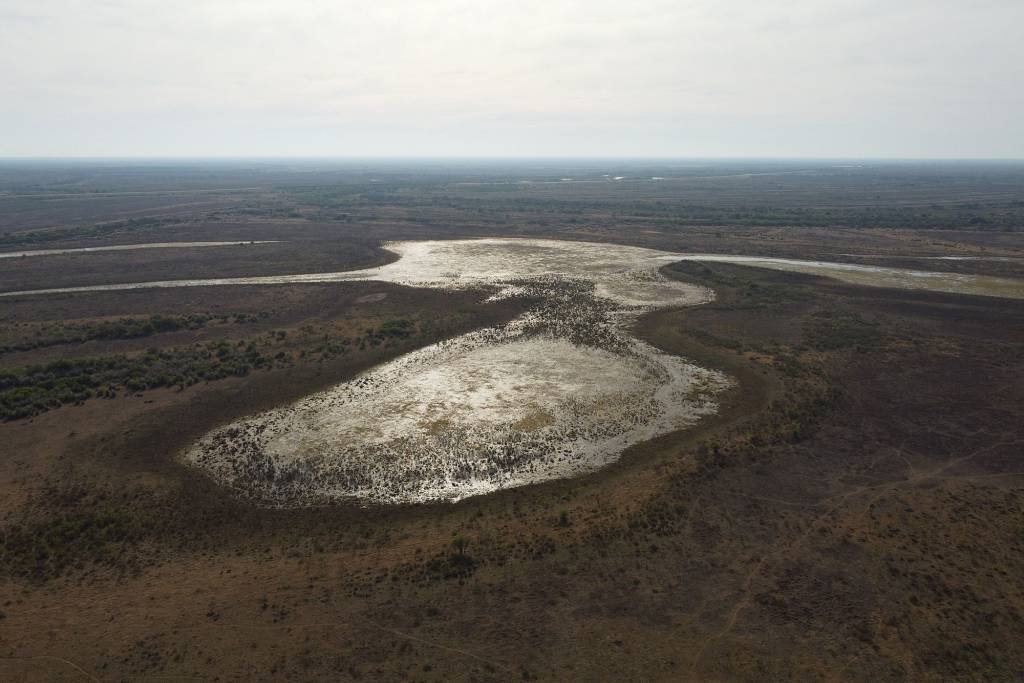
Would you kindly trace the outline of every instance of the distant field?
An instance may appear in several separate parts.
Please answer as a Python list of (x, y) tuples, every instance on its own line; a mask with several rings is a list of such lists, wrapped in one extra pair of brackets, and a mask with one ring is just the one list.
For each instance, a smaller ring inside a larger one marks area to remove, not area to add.
[[(0, 243), (30, 239), (21, 232), (145, 219), (144, 223), (231, 216), (359, 220), (385, 208), (466, 211), (461, 218), (499, 224), (504, 216), (525, 212), (540, 220), (576, 223), (609, 211), (662, 229), (677, 230), (693, 226), (776, 226), (940, 229), (1018, 231), (1024, 216), (1024, 164), (1007, 162), (622, 162), (523, 162), (512, 166), (481, 162), (338, 163), (320, 162), (222, 164), (201, 167), (182, 162), (134, 166), (112, 163), (101, 166), (0, 162)], [(37, 234), (30, 240), (45, 240), (51, 237)]]

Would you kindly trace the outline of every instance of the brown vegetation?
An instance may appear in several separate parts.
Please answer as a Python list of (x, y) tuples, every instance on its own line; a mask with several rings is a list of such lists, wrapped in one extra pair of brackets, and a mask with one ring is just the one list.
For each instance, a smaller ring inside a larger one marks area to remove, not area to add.
[[(636, 326), (643, 339), (727, 372), (740, 381), (718, 415), (689, 432), (669, 435), (629, 450), (620, 462), (590, 476), (501, 492), (451, 505), (275, 511), (248, 507), (175, 459), (178, 450), (214, 425), (300, 397), (419, 344), (512, 317), (520, 303), (481, 304), (477, 294), (444, 294), (375, 283), (141, 291), (11, 299), (0, 302), (4, 345), (66, 321), (77, 329), (111, 319), (246, 313), (257, 320), (166, 331), (136, 338), (98, 338), (4, 353), (3, 367), (250, 339), (287, 331), (288, 364), (193, 386), (125, 392), (0, 425), (0, 678), (7, 680), (138, 680), (170, 678), (281, 680), (397, 679), (854, 680), (1016, 680), (1024, 674), (1024, 469), (1021, 462), (1024, 406), (1024, 302), (865, 288), (808, 277), (733, 266), (687, 263), (664, 272), (711, 285), (719, 296), (710, 306), (651, 314)], [(830, 254), (1020, 254), (1019, 235), (969, 222), (972, 218), (1013, 223), (1020, 183), (866, 180), (844, 196), (849, 178), (793, 175), (711, 186), (707, 180), (627, 190), (503, 188), (472, 190), (423, 181), (427, 188), (266, 188), (257, 201), (248, 193), (134, 198), (4, 199), (5, 230), (71, 231), (8, 249), (181, 239), (308, 239), (291, 258), (282, 250), (258, 272), (304, 272), (378, 257), (378, 251), (315, 254), (322, 241), (506, 234), (620, 241), (671, 249), (818, 257)], [(5, 289), (104, 279), (115, 265), (127, 280), (146, 273), (213, 274), (220, 266), (212, 249), (199, 256), (126, 252), (90, 274), (63, 257), (5, 272)], [(300, 332), (305, 325), (341, 339), (401, 318), (430, 333), (330, 358), (310, 354)], [(798, 208), (775, 218), (820, 223), (790, 225), (726, 215), (744, 203), (785, 204)], [(881, 193), (902, 205), (878, 213), (887, 221), (935, 220), (944, 230), (865, 226)], [(83, 236), (94, 224), (163, 213), (160, 223), (114, 226)], [(1014, 275), (1018, 265), (970, 262), (971, 271)], [(242, 251), (221, 256), (238, 275), (251, 265)], [(905, 208), (940, 204), (917, 219)]]
[[(1024, 569), (1024, 547), (1017, 533), (1024, 514), (1015, 432), (1024, 402), (1020, 348), (1024, 308), (1015, 302), (845, 287), (809, 278), (734, 267), (684, 264), (669, 271), (715, 285), (721, 298), (711, 306), (649, 316), (639, 329), (652, 342), (728, 369), (742, 381), (723, 414), (694, 432), (662, 438), (630, 452), (620, 463), (590, 477), (500, 493), (451, 506), (382, 510), (332, 509), (284, 513), (247, 509), (167, 457), (232, 395), (226, 386), (111, 413), (114, 420), (67, 440), (67, 448), (32, 450), (32, 497), (9, 511), (6, 539), (5, 656), (61, 656), (97, 676), (213, 675), (318, 678), (369, 676), (432, 678), (582, 677), (703, 678), (817, 677), (836, 672), (859, 678), (1010, 676), (1020, 669), (1021, 605), (1015, 577)], [(24, 433), (68, 424), (64, 411), (90, 411), (88, 403), (5, 428), (8, 443), (28, 444)], [(281, 393), (270, 372), (262, 382), (246, 382), (246, 411)], [(13, 660), (9, 670), (75, 674), (61, 660)], [(40, 543), (56, 556), (36, 574)], [(76, 646), (56, 648), (47, 631)]]

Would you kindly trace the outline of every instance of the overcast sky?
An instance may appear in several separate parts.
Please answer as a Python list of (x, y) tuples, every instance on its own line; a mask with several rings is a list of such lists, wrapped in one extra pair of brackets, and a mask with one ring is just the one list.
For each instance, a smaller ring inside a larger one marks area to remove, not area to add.
[(0, 156), (543, 156), (1024, 157), (1024, 0), (512, 0), (362, 0), (0, 0)]

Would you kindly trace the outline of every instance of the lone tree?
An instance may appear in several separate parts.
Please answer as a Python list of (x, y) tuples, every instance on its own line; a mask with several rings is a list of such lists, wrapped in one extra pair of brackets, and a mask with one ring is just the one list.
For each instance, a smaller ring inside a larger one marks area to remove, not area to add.
[(467, 548), (469, 544), (469, 539), (461, 535), (458, 535), (453, 539), (451, 544), (459, 557), (464, 557)]

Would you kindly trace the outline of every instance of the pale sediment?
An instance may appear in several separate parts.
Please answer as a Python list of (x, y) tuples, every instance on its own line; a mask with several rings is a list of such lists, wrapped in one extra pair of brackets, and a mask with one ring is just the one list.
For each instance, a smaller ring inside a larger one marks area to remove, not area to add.
[(71, 248), (62, 248), (8, 252), (0, 252), (0, 259), (7, 258), (19, 258), (74, 254), (81, 254), (112, 251), (127, 251), (151, 249), (175, 249), (257, 245), (276, 243), (279, 240), (257, 240), (253, 241), (207, 241), (143, 243)]
[(399, 503), (446, 500), (589, 471), (613, 461), (629, 446), (691, 425), (716, 409), (716, 395), (731, 383), (727, 377), (660, 352), (627, 334), (628, 323), (638, 312), (660, 307), (702, 304), (713, 297), (709, 289), (665, 279), (657, 269), (678, 260), (719, 261), (827, 276), (857, 284), (1023, 298), (1024, 282), (1015, 279), (776, 258), (674, 253), (620, 245), (531, 239), (482, 239), (391, 243), (399, 259), (382, 267), (346, 272), (137, 283), (53, 289), (19, 294), (118, 290), (155, 287), (321, 283), (374, 280), (447, 289), (487, 288), (490, 300), (523, 296), (539, 302), (528, 314), (503, 327), (482, 330), (411, 353), (369, 371), (330, 390), (214, 430), (187, 450), (184, 457), (233, 490), (263, 505), (290, 507), (348, 500), (370, 503)]
[(729, 378), (659, 351), (624, 331), (634, 315), (653, 306), (706, 302), (711, 296), (709, 290), (664, 279), (643, 250), (597, 259), (566, 253), (566, 246), (516, 244), (505, 254), (500, 246), (474, 243), (461, 255), (456, 245), (445, 243), (443, 260), (424, 251), (422, 243), (404, 254), (393, 274), (405, 282), (447, 287), (494, 286), (498, 296), (527, 296), (540, 302), (530, 312), (504, 326), (484, 329), (407, 354), (324, 392), (214, 430), (187, 451), (185, 458), (240, 494), (264, 505), (290, 507), (349, 500), (364, 503), (404, 503), (450, 500), (594, 470), (615, 460), (629, 446), (691, 425), (717, 409), (716, 395), (730, 384)]

